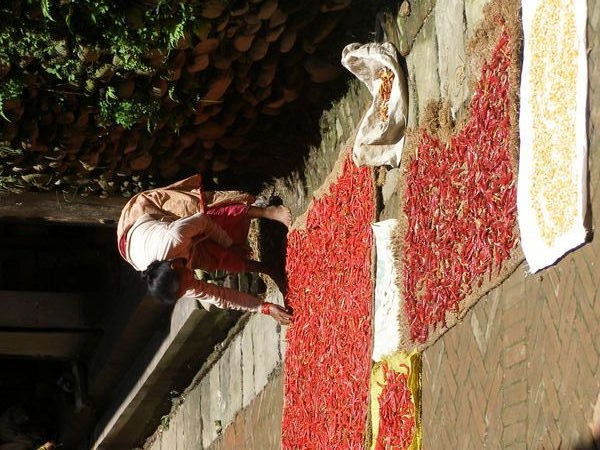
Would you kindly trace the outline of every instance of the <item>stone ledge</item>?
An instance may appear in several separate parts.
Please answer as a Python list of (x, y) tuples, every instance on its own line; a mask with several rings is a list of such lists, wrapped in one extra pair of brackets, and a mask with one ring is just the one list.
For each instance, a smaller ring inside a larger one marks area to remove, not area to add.
[[(174, 405), (164, 426), (159, 427), (156, 431), (146, 442), (144, 448), (149, 449), (165, 448), (177, 436), (177, 447), (190, 448), (206, 448), (212, 445), (237, 417), (240, 412), (246, 409), (269, 386), (269, 382), (281, 367), (281, 348), (282, 330), (271, 318), (257, 314), (246, 314), (229, 333), (226, 339), (219, 345), (205, 363), (189, 386)], [(277, 301), (281, 299), (281, 293), (269, 292), (268, 301)], [(180, 429), (189, 431), (181, 433)]]

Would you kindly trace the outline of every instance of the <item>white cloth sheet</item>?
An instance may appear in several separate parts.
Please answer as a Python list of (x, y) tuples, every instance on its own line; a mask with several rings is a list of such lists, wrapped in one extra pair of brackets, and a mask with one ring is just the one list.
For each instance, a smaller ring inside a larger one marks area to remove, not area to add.
[[(588, 87), (586, 41), (587, 2), (580, 0), (522, 0), (522, 15), (524, 35), (524, 54), (520, 95), (520, 144), (518, 190), (518, 215), (522, 247), (531, 272), (535, 272), (554, 263), (568, 251), (584, 243), (586, 235), (584, 225), (587, 197), (586, 187), (587, 157), (586, 108)], [(564, 68), (576, 68), (576, 81), (566, 92), (574, 94), (575, 102), (565, 102), (564, 90), (557, 93), (560, 77), (566, 81)], [(534, 146), (537, 130), (546, 127), (551, 130), (548, 145)], [(567, 140), (566, 146), (564, 137), (569, 129), (565, 121), (569, 121), (574, 130), (575, 138)], [(534, 30), (540, 30), (539, 23), (550, 24), (541, 26), (543, 39), (536, 41)], [(538, 148), (545, 148), (551, 156), (543, 156)], [(563, 217), (568, 225), (559, 225), (558, 217)], [(565, 57), (574, 47), (573, 58)], [(570, 103), (576, 103), (575, 107), (560, 108)], [(568, 40), (569, 32), (576, 37)], [(560, 5), (556, 9), (551, 3)], [(533, 83), (537, 78), (541, 83)], [(540, 194), (546, 188), (546, 194)]]

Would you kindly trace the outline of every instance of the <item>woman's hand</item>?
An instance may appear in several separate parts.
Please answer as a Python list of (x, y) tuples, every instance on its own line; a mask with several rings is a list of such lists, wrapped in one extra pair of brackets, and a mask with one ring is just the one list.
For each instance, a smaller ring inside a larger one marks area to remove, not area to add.
[(264, 303), (261, 311), (265, 314), (269, 315), (281, 325), (289, 325), (293, 318), (291, 313), (288, 309), (272, 303)]

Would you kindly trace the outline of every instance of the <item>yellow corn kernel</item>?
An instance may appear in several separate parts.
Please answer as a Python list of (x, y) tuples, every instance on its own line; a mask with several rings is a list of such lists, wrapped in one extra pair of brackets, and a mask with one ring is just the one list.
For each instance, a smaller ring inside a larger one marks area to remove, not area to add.
[(571, 228), (578, 214), (579, 195), (574, 168), (576, 160), (576, 131), (575, 127), (576, 99), (576, 87), (578, 71), (577, 56), (578, 55), (574, 2), (579, 0), (542, 0), (534, 14), (530, 38), (529, 55), (531, 63), (530, 84), (531, 95), (530, 102), (533, 118), (533, 173), (529, 192), (542, 238), (549, 247), (556, 239)]

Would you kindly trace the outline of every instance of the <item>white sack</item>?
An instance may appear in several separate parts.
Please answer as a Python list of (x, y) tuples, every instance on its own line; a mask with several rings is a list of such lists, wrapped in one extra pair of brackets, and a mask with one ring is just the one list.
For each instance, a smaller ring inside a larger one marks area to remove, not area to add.
[(392, 250), (392, 234), (398, 223), (397, 219), (390, 219), (372, 224), (376, 247), (376, 276), (374, 322), (374, 341), (372, 359), (378, 363), (383, 357), (398, 350), (400, 340), (399, 323), (400, 301), (400, 293), (396, 283), (398, 273)]
[[(587, 72), (586, 37), (587, 6), (584, 0), (559, 0), (557, 9), (547, 0), (522, 0), (522, 11), (524, 38), (524, 55), (521, 85), (520, 122), (520, 148), (517, 205), (522, 247), (531, 272), (535, 272), (552, 264), (567, 252), (583, 243), (586, 235), (585, 229), (587, 152), (586, 122)], [(550, 131), (548, 145), (535, 145), (536, 136), (543, 136), (539, 131), (545, 127)], [(576, 77), (565, 76), (572, 67), (576, 72)], [(574, 127), (574, 133), (568, 134), (569, 126)], [(549, 153), (545, 155), (540, 149), (546, 148)], [(574, 58), (567, 56), (572, 49)], [(540, 78), (541, 84), (533, 83)], [(569, 22), (568, 17), (575, 18)], [(556, 106), (563, 109), (552, 109)]]
[[(398, 63), (397, 51), (392, 43), (371, 43), (362, 45), (357, 43), (346, 45), (342, 53), (342, 64), (360, 80), (365, 84), (373, 97), (373, 100), (358, 128), (353, 150), (353, 160), (357, 166), (368, 165), (373, 166), (384, 165), (399, 166), (407, 121), (408, 95), (406, 79), (404, 74)], [(388, 121), (382, 121), (379, 116), (380, 99), (378, 95), (381, 81), (377, 76), (378, 71), (383, 68), (387, 68), (392, 71), (394, 75), (390, 97), (388, 103)]]

